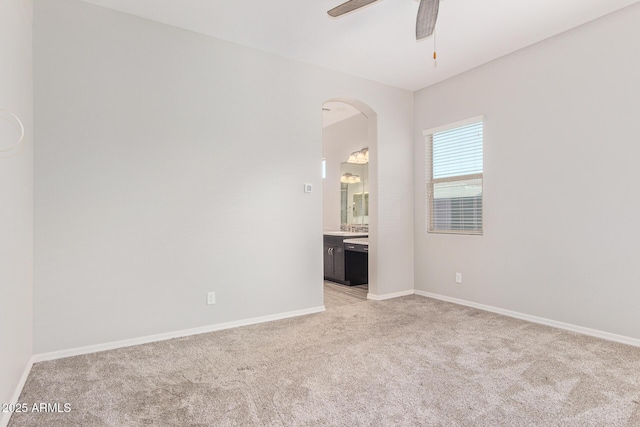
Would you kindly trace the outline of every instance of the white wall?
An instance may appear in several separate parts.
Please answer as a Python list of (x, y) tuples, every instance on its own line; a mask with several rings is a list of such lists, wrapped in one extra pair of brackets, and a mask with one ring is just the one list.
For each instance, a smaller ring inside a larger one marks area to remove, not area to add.
[[(34, 52), (36, 132), (34, 342), (36, 354), (313, 307), (322, 306), (322, 206), (321, 201), (322, 103), (343, 95), (362, 100), (378, 113), (379, 168), (379, 241), (381, 260), (378, 293), (413, 288), (412, 260), (412, 192), (396, 193), (397, 180), (411, 187), (412, 123), (413, 94), (73, 0), (39, 0), (35, 6)], [(205, 293), (212, 290), (217, 292), (217, 305), (207, 307)], [(304, 194), (303, 183), (313, 183), (315, 192)], [(407, 208), (397, 213), (398, 203)]]
[(323, 180), (323, 225), (325, 230), (340, 230), (340, 211), (341, 207), (340, 192), (341, 163), (346, 162), (350, 154), (363, 148), (368, 147), (369, 143), (368, 126), (368, 119), (362, 113), (323, 128), (322, 136), (323, 144), (323, 156), (327, 162), (327, 178)]
[[(415, 98), (415, 256), (416, 289), (640, 339), (640, 271), (637, 266), (640, 253), (638, 162), (640, 155), (640, 82), (640, 3), (416, 93)], [(474, 116), (485, 114), (484, 186), (484, 237), (425, 234), (424, 155), (423, 130)], [(463, 285), (455, 285), (455, 272), (463, 273)]]
[[(32, 354), (32, 277), (33, 255), (33, 180), (32, 117), (33, 113), (32, 96), (32, 1), (18, 0), (5, 0), (0, 3), (0, 109), (10, 110), (19, 117), (26, 127), (26, 137), (22, 146), (14, 150), (0, 154), (0, 394), (0, 403), (9, 403)], [(0, 148), (8, 148), (16, 142), (19, 135), (8, 120), (2, 119), (0, 123)], [(8, 414), (0, 414), (0, 426), (8, 420)]]

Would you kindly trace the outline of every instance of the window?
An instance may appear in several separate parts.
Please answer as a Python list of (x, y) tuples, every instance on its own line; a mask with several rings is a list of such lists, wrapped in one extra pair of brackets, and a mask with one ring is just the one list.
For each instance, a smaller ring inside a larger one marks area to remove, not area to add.
[(426, 138), (427, 192), (427, 212), (428, 232), (440, 233), (483, 234), (482, 212), (483, 202), (483, 116), (423, 132)]

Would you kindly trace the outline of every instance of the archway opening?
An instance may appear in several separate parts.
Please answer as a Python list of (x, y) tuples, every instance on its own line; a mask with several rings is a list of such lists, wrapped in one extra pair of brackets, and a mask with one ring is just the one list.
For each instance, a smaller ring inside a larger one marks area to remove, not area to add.
[(324, 284), (325, 306), (329, 308), (337, 304), (358, 301), (350, 296), (366, 299), (371, 294), (377, 294), (378, 280), (377, 243), (378, 239), (377, 116), (374, 110), (360, 100), (344, 97), (338, 97), (326, 101), (323, 105), (323, 182), (322, 191), (324, 247)]

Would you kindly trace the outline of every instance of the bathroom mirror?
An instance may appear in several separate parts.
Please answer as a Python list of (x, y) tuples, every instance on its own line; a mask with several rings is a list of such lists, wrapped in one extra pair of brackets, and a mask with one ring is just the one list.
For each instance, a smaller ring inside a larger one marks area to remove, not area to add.
[(365, 225), (369, 225), (369, 193), (368, 158), (366, 163), (351, 163), (348, 161), (341, 164), (341, 226)]

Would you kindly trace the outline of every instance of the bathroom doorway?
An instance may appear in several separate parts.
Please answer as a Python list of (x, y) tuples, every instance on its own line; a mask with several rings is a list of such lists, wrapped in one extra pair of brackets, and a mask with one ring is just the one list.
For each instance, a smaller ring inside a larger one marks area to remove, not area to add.
[(329, 308), (365, 301), (371, 293), (375, 294), (377, 289), (377, 158), (377, 120), (375, 112), (361, 101), (347, 98), (335, 98), (325, 102), (322, 109), (323, 119), (323, 232), (324, 294), (325, 307)]

